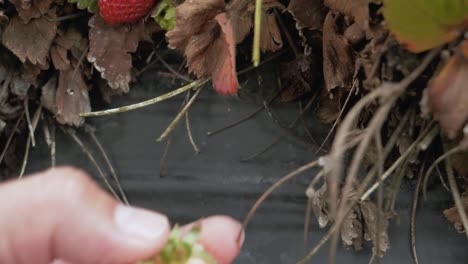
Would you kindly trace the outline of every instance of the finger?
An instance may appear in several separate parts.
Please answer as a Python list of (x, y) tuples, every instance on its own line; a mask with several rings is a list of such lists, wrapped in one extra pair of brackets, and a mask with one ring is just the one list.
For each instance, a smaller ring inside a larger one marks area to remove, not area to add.
[[(202, 225), (200, 239), (199, 241), (210, 254), (221, 264), (231, 264), (237, 256), (243, 243), (244, 237), (243, 232), (239, 243), (237, 240), (239, 233), (241, 230), (241, 224), (232, 218), (225, 216), (214, 216), (203, 219), (201, 222)], [(193, 224), (193, 223), (184, 227), (184, 230), (189, 230)]]
[(0, 263), (42, 263), (47, 264), (56, 258), (72, 263), (129, 263), (149, 257), (162, 248), (167, 240), (170, 227), (166, 217), (146, 210), (129, 207), (120, 204), (97, 186), (84, 172), (70, 168), (57, 168), (44, 173), (28, 177), (20, 181), (13, 181), (0, 185), (0, 233), (2, 237), (0, 241)]

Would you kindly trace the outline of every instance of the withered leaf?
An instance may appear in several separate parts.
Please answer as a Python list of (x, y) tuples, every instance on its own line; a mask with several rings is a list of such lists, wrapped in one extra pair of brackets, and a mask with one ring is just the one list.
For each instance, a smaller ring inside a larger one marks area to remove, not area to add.
[(70, 61), (68, 60), (67, 51), (64, 47), (56, 45), (51, 48), (51, 49), (50, 53), (53, 65), (57, 70), (61, 70), (62, 71), (68, 69), (70, 66)]
[(237, 44), (241, 43), (250, 32), (251, 32), (253, 25), (254, 4), (250, 3), (246, 4), (243, 0), (234, 0), (228, 4), (226, 8), (229, 18), (231, 21), (234, 35), (236, 43)]
[(341, 90), (336, 93), (332, 92), (330, 93), (325, 89), (321, 89), (321, 92), (317, 108), (315, 112), (318, 120), (324, 123), (331, 123), (335, 121), (339, 116), (341, 109), (341, 101), (342, 94)]
[(30, 87), (31, 87), (31, 83), (28, 82), (19, 76), (14, 76), (12, 79), (10, 86), (11, 88), (12, 93), (18, 96), (19, 98), (24, 99), (26, 96), (28, 92)]
[(41, 71), (41, 67), (39, 65), (35, 65), (28, 61), (25, 61), (27, 62), (23, 64), (23, 69), (21, 77), (25, 80), (29, 82), (29, 83), (36, 84), (38, 75), (39, 75)]
[[(212, 21), (216, 15), (222, 11), (225, 5), (223, 0), (208, 0), (206, 1), (198, 0), (186, 1), (176, 8), (176, 25), (172, 30), (167, 32), (166, 36), (169, 42), (169, 47), (184, 51), (191, 41), (196, 41), (200, 38), (199, 34), (206, 32), (207, 22)], [(204, 38), (202, 41), (206, 41)]]
[(52, 0), (10, 0), (10, 2), (14, 4), (18, 13), (19, 17), (23, 20), (24, 23), (29, 23), (29, 21), (33, 18), (37, 18), (41, 17), (42, 14), (46, 14), (49, 10), (52, 2)]
[(326, 6), (333, 10), (341, 13), (354, 19), (357, 24), (364, 30), (367, 31), (369, 28), (369, 18), (370, 20), (369, 11), (369, 4), (378, 1), (374, 0), (355, 0), (351, 1), (347, 0), (325, 0), (324, 2)]
[[(286, 62), (281, 65), (281, 76), (285, 83), (285, 89), (281, 94), (279, 99), (283, 102), (290, 102), (297, 99), (307, 93), (311, 93), (314, 88), (316, 90), (320, 88), (320, 86), (316, 84), (318, 83), (318, 78), (316, 73), (317, 69), (317, 64), (313, 58), (312, 54), (308, 55), (309, 56), (303, 55), (299, 56), (297, 59), (289, 62)], [(317, 87), (313, 87), (314, 83)]]
[(77, 126), (81, 126), (84, 122), (84, 118), (80, 117), (80, 113), (91, 111), (90, 101), (89, 100), (88, 89), (82, 75), (79, 71), (74, 71), (73, 67), (72, 67), (60, 72), (59, 80), (56, 95), (57, 116), (56, 117), (61, 124), (65, 124)]
[(468, 82), (468, 42), (466, 39), (460, 46), (458, 51), (448, 62), (432, 81), (429, 86), (425, 91), (423, 102), (423, 108), (428, 108), (434, 117), (445, 131), (449, 138), (453, 139), (463, 127), (468, 120), (468, 89), (465, 87)]
[(57, 76), (55, 73), (55, 75), (51, 77), (41, 89), (41, 103), (43, 107), (44, 107), (52, 113), (55, 114), (57, 113), (56, 95), (57, 85)]
[[(454, 224), (455, 228), (460, 232), (466, 232), (466, 230), (464, 230), (460, 215), (458, 211), (457, 207), (454, 206), (454, 207), (444, 210), (444, 214), (447, 219)], [(468, 212), (468, 192), (465, 191), (462, 195), (461, 200), (466, 213), (467, 210)]]
[(194, 73), (199, 77), (212, 76), (213, 80), (213, 84), (217, 92), (224, 95), (236, 93), (238, 84), (237, 79), (235, 63), (235, 41), (231, 21), (226, 13), (219, 13), (224, 7), (224, 1), (221, 0), (217, 1), (213, 0), (207, 1), (196, 0), (198, 1), (187, 1), (176, 8), (176, 26), (166, 34), (169, 43), (169, 47), (182, 50), (187, 58), (187, 64), (190, 72)]
[(43, 18), (32, 19), (28, 24), (24, 24), (18, 16), (11, 19), (3, 34), (3, 44), (9, 49), (24, 63), (28, 60), (33, 64), (48, 65), (49, 50), (57, 32), (57, 22), (50, 22)]
[(312, 188), (308, 188), (306, 192), (307, 197), (311, 199), (312, 201), (312, 209), (316, 218), (320, 228), (322, 228), (326, 227), (329, 222), (329, 219), (327, 209), (327, 199), (328, 195), (327, 190), (327, 186), (325, 182), (319, 190), (315, 190)]
[(346, 217), (341, 228), (340, 232), (341, 238), (346, 247), (353, 246), (357, 250), (362, 250), (363, 234), (362, 217), (358, 206), (355, 207)]
[(325, 19), (323, 31), (323, 70), (326, 88), (330, 91), (337, 87), (350, 88), (350, 84), (354, 73), (354, 62), (351, 47), (347, 40), (343, 35), (339, 34), (335, 15), (331, 12), (329, 12)]
[(297, 29), (305, 29), (303, 28), (312, 29), (321, 29), (323, 24), (324, 19), (326, 14), (326, 10), (327, 10), (323, 4), (323, 0), (290, 0), (287, 10), (290, 12), (296, 22)]
[[(61, 71), (68, 69), (70, 66), (70, 59), (73, 58), (79, 61), (84, 54), (86, 47), (85, 39), (82, 36), (75, 28), (71, 27), (64, 33), (58, 30), (57, 36), (51, 49), (51, 58), (55, 68)], [(69, 58), (69, 51), (72, 56)]]
[(270, 51), (274, 52), (282, 48), (283, 44), (281, 33), (278, 24), (276, 20), (275, 14), (272, 10), (273, 8), (284, 9), (286, 8), (276, 0), (264, 0), (262, 8), (263, 12), (262, 16), (261, 35), (261, 41), (260, 46), (262, 52)]
[[(376, 205), (371, 201), (366, 200), (359, 203), (362, 215), (365, 225), (365, 231), (364, 238), (367, 240), (372, 240), (374, 245), (373, 248), (373, 253), (377, 255), (375, 256), (382, 257), (389, 248), (389, 237), (387, 232), (389, 223), (383, 212), (379, 211)], [(378, 213), (380, 214), (379, 233), (379, 243), (377, 246), (377, 240), (378, 230), (377, 225)]]
[(100, 15), (94, 15), (89, 21), (90, 30), (89, 33), (89, 52), (87, 58), (101, 74), (102, 78), (107, 80), (110, 87), (125, 92), (129, 92), (129, 84), (131, 80), (132, 58), (129, 53), (135, 52), (140, 41), (146, 38), (143, 21), (137, 23), (132, 25), (110, 25), (104, 22)]

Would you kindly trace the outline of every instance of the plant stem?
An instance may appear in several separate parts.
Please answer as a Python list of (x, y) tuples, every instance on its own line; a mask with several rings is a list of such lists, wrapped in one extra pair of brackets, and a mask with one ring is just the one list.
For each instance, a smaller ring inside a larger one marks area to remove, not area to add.
[(83, 117), (89, 117), (102, 116), (120, 113), (131, 111), (164, 101), (175, 96), (191, 89), (196, 89), (200, 87), (204, 84), (209, 81), (209, 78), (205, 78), (203, 79), (197, 80), (179, 88), (170, 92), (154, 98), (138, 103), (126, 106), (101, 111), (93, 112), (81, 113), (80, 116)]
[(256, 0), (255, 7), (254, 35), (253, 48), (253, 53), (252, 58), (253, 64), (256, 68), (259, 65), (260, 61), (260, 54), (261, 34), (261, 30), (262, 12), (262, 8), (263, 0)]

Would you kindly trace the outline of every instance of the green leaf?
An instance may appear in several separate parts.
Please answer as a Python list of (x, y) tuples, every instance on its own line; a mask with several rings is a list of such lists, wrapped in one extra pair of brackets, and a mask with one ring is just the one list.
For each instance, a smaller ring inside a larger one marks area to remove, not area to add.
[(398, 41), (408, 49), (414, 52), (422, 52), (454, 40), (462, 34), (468, 27), (468, 0), (384, 0), (384, 16), (387, 22), (389, 28), (394, 34)]
[(90, 12), (95, 13), (99, 11), (98, 2), (98, 0), (68, 0), (69, 3), (77, 3), (77, 7), (80, 9), (86, 9)]
[(170, 0), (162, 0), (158, 6), (158, 7), (155, 12), (152, 16), (155, 20), (161, 27), (167, 31), (172, 30), (174, 27), (176, 23), (176, 7), (172, 4)]

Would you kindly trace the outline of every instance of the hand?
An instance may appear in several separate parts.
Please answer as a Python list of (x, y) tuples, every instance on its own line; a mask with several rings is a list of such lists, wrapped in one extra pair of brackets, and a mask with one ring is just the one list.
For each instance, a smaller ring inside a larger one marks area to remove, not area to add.
[[(16, 264), (27, 263), (48, 264), (57, 259), (70, 263), (80, 264), (91, 263), (132, 263), (152, 256), (162, 248), (166, 242), (171, 228), (166, 216), (143, 209), (125, 206), (100, 189), (84, 172), (71, 168), (56, 168), (31, 176), (19, 181), (10, 181), (0, 185), (0, 263), (12, 263)], [(228, 217), (222, 216), (213, 216), (203, 220), (200, 242), (221, 264), (231, 263), (239, 252), (239, 246), (236, 240), (240, 227), (239, 223)]]

